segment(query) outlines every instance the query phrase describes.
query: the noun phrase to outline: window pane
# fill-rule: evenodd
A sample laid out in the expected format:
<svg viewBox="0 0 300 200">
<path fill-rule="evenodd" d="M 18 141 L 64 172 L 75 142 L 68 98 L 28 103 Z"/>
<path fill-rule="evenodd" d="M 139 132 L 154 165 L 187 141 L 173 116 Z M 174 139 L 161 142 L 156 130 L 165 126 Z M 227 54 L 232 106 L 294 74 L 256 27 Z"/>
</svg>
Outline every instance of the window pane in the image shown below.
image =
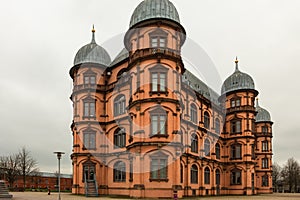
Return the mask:
<svg viewBox="0 0 300 200">
<path fill-rule="evenodd" d="M 152 85 L 152 91 L 158 91 L 158 74 L 156 73 L 152 73 L 152 83 L 151 81 Z"/>
<path fill-rule="evenodd" d="M 166 121 L 165 116 L 160 116 L 160 127 L 161 131 L 160 129 L 160 134 L 166 134 L 166 129 L 165 125 Z"/>
<path fill-rule="evenodd" d="M 166 47 L 166 39 L 164 38 L 160 38 L 160 47 Z"/>
<path fill-rule="evenodd" d="M 152 133 L 150 133 L 154 135 L 157 134 L 158 130 L 158 116 L 155 116 L 155 115 L 151 117 L 151 121 Z"/>
<path fill-rule="evenodd" d="M 90 77 L 86 76 L 84 78 L 84 84 L 89 84 L 89 78 Z"/>
<path fill-rule="evenodd" d="M 90 103 L 90 116 L 95 116 L 95 103 Z"/>
<path fill-rule="evenodd" d="M 160 91 L 166 91 L 166 84 L 165 86 L 166 80 L 166 74 L 165 73 L 161 73 L 160 76 Z"/>
<path fill-rule="evenodd" d="M 90 84 L 96 84 L 96 80 L 94 76 L 91 76 L 90 79 Z"/>
<path fill-rule="evenodd" d="M 155 38 L 151 38 L 151 47 L 158 47 L 158 39 L 156 36 Z"/>
<path fill-rule="evenodd" d="M 84 103 L 84 116 L 89 116 L 89 103 Z"/>
</svg>

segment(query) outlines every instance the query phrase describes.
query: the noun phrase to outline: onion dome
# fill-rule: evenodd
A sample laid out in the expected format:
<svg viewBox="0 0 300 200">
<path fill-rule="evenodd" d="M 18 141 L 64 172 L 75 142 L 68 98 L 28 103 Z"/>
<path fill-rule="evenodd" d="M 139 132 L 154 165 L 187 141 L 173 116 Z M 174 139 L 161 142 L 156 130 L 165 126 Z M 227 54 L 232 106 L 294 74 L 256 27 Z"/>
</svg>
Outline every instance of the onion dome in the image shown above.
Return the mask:
<svg viewBox="0 0 300 200">
<path fill-rule="evenodd" d="M 255 85 L 253 80 L 251 76 L 247 74 L 240 71 L 238 65 L 239 60 L 238 62 L 237 58 L 235 62 L 236 64 L 236 68 L 234 73 L 225 80 L 222 86 L 222 92 L 221 90 L 222 95 L 233 91 L 245 89 L 255 90 Z"/>
<path fill-rule="evenodd" d="M 256 122 L 271 122 L 271 117 L 269 112 L 265 109 L 259 106 L 258 100 L 257 98 L 256 107 L 257 114 L 255 118 L 256 120 Z"/>
<path fill-rule="evenodd" d="M 130 24 L 130 28 L 139 23 L 150 19 L 158 18 L 167 19 L 173 21 L 174 21 L 180 24 L 179 14 L 178 14 L 177 10 L 173 4 L 168 0 L 145 0 L 139 4 L 135 10 L 131 18 Z"/>
<path fill-rule="evenodd" d="M 111 62 L 111 59 L 107 51 L 102 47 L 97 44 L 95 40 L 95 30 L 93 26 L 92 35 L 92 42 L 82 47 L 77 53 L 74 60 L 74 66 L 77 65 L 85 63 L 93 63 L 100 64 L 105 66 L 109 66 Z"/>
</svg>

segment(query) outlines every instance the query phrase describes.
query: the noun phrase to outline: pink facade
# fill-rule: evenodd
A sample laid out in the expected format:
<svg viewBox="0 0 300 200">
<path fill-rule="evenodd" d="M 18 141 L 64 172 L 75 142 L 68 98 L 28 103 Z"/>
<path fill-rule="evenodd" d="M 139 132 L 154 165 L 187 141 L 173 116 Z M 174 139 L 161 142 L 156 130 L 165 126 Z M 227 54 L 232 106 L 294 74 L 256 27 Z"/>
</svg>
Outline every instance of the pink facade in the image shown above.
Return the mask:
<svg viewBox="0 0 300 200">
<path fill-rule="evenodd" d="M 92 42 L 79 50 L 70 73 L 74 86 L 71 98 L 74 110 L 73 121 L 71 128 L 73 133 L 73 152 L 72 156 L 73 172 L 73 193 L 92 196 L 105 195 L 115 195 L 144 198 L 172 197 L 176 194 L 179 198 L 186 196 L 197 196 L 242 194 L 249 195 L 272 192 L 271 174 L 272 170 L 272 124 L 268 112 L 254 103 L 258 93 L 250 76 L 240 71 L 236 60 L 236 70 L 233 75 L 227 78 L 223 85 L 220 96 L 185 68 L 181 55 L 181 49 L 185 41 L 185 31 L 180 22 L 178 14 L 173 4 L 167 0 L 145 0 L 136 9 L 132 17 L 129 29 L 124 39 L 125 48 L 112 63 L 106 50 L 96 44 L 94 29 Z M 145 16 L 150 5 L 155 5 Z"/>
</svg>

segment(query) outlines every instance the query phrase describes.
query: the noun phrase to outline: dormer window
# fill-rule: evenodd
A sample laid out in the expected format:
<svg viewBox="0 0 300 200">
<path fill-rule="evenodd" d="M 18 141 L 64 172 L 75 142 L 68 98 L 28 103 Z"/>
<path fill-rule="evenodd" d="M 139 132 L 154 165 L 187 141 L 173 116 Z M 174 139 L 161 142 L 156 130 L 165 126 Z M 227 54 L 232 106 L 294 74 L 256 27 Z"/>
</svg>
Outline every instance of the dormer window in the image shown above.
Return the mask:
<svg viewBox="0 0 300 200">
<path fill-rule="evenodd" d="M 149 34 L 150 40 L 150 47 L 153 48 L 163 48 L 167 47 L 167 36 L 168 34 L 164 31 L 161 29 L 159 28 Z"/>
</svg>

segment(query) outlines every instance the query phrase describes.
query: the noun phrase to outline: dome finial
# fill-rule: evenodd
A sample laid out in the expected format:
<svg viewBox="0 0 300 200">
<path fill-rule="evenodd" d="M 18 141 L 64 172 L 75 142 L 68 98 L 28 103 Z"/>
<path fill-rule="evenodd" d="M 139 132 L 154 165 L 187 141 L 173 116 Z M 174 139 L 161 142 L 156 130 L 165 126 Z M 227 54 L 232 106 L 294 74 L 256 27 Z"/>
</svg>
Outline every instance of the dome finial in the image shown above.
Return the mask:
<svg viewBox="0 0 300 200">
<path fill-rule="evenodd" d="M 259 98 L 256 98 L 256 107 L 259 107 Z"/>
<path fill-rule="evenodd" d="M 93 23 L 92 35 L 92 39 L 91 43 L 96 43 L 95 38 L 95 30 L 94 25 Z"/>
<path fill-rule="evenodd" d="M 237 55 L 236 58 L 235 62 L 236 66 L 236 71 L 240 70 L 239 69 L 238 67 L 240 67 L 238 65 L 239 61 Z"/>
</svg>

